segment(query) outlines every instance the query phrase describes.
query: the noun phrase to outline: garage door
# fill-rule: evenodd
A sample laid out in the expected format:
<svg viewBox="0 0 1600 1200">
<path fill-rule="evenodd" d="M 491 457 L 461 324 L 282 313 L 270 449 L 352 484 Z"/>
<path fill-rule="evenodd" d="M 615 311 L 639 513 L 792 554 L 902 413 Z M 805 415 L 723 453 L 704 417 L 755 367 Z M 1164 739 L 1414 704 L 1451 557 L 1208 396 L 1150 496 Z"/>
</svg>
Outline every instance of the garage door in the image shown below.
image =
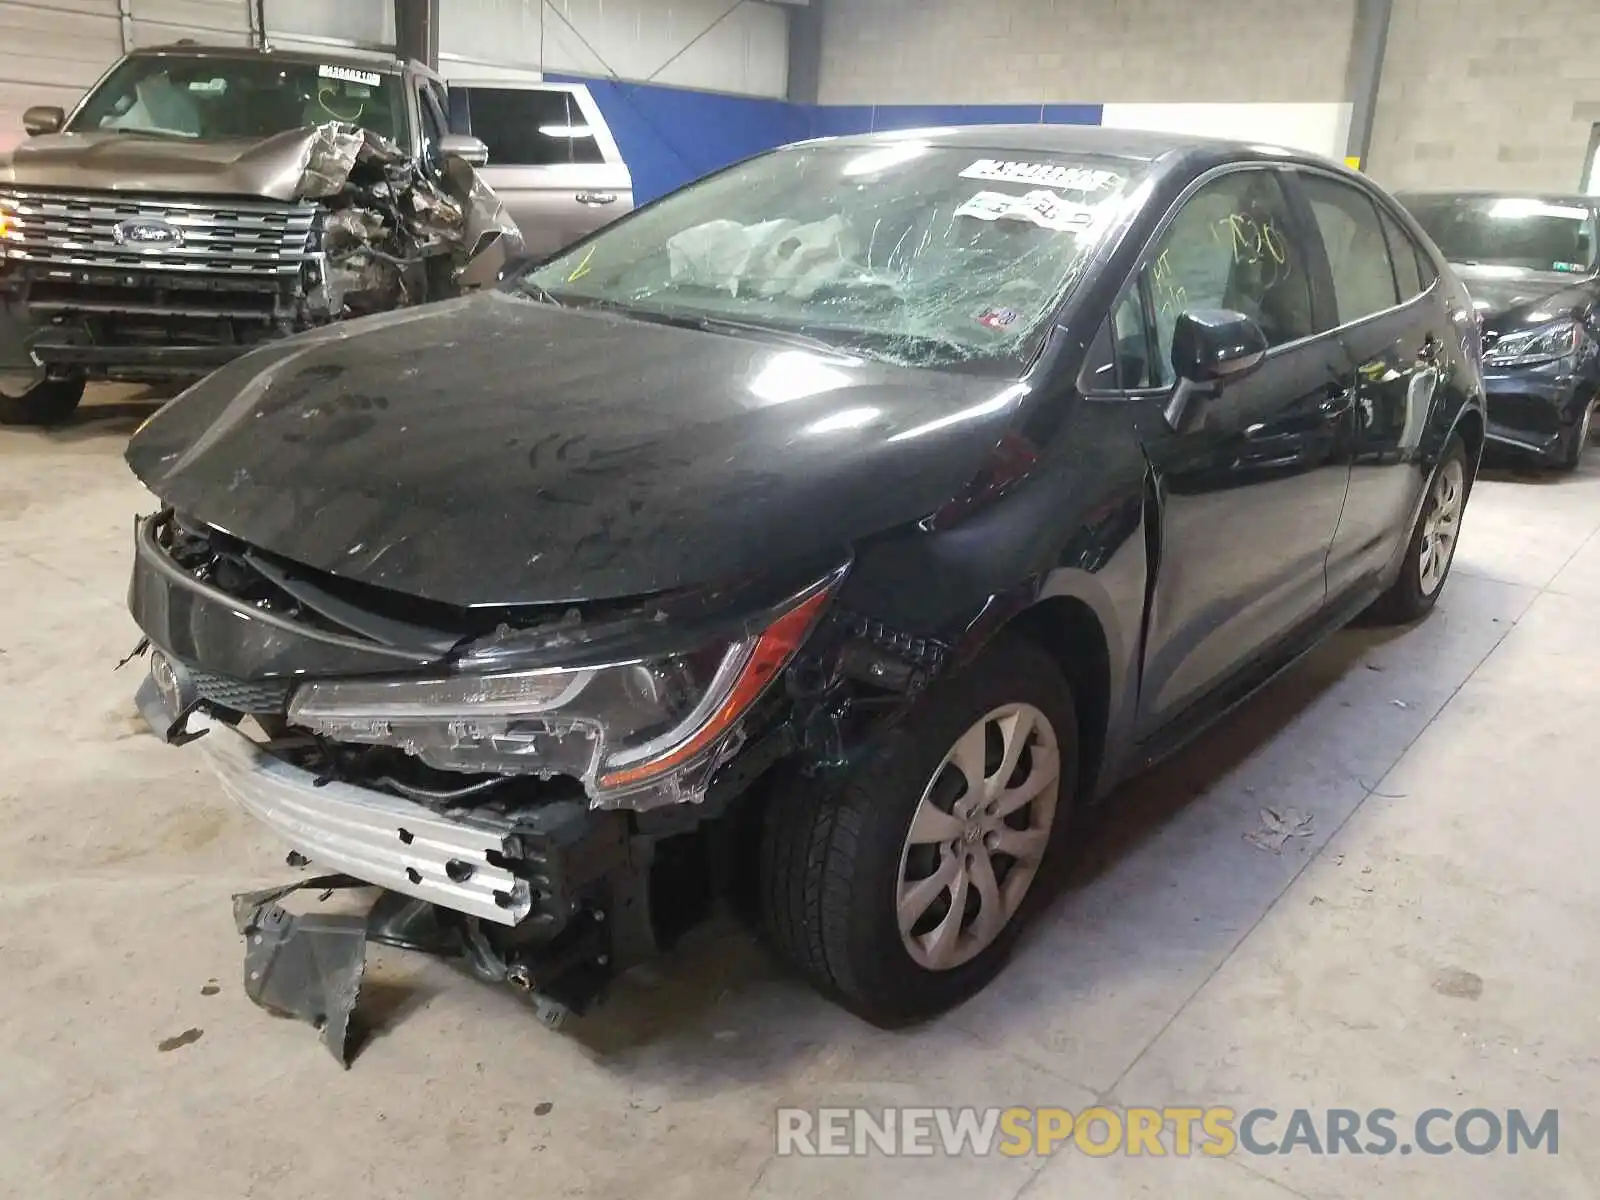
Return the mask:
<svg viewBox="0 0 1600 1200">
<path fill-rule="evenodd" d="M 22 138 L 21 114 L 30 104 L 56 104 L 69 109 L 122 52 L 122 34 L 118 0 L 0 0 L 0 149 L 9 148 Z"/>
</svg>

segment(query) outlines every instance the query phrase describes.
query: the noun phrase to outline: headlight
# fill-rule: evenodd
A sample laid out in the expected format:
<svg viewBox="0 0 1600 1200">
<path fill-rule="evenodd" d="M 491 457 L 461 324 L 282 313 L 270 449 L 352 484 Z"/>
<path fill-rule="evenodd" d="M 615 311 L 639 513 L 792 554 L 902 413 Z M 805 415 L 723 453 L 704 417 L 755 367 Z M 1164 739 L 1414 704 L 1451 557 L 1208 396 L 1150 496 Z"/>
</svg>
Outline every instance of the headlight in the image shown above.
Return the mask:
<svg viewBox="0 0 1600 1200">
<path fill-rule="evenodd" d="M 1532 330 L 1503 336 L 1485 356 L 1485 364 L 1498 366 L 1527 365 L 1559 359 L 1573 353 L 1579 345 L 1582 335 L 1582 325 L 1571 319 L 1551 323 Z"/>
<path fill-rule="evenodd" d="M 320 681 L 298 687 L 288 708 L 291 722 L 338 741 L 397 746 L 441 770 L 474 773 L 569 775 L 582 780 L 597 806 L 632 806 L 623 798 L 647 788 L 664 792 L 663 800 L 696 799 L 714 770 L 738 744 L 738 720 L 785 667 L 811 629 L 831 593 L 832 579 L 809 588 L 760 630 L 743 639 L 688 654 L 579 669 L 550 669 L 424 679 Z"/>
</svg>

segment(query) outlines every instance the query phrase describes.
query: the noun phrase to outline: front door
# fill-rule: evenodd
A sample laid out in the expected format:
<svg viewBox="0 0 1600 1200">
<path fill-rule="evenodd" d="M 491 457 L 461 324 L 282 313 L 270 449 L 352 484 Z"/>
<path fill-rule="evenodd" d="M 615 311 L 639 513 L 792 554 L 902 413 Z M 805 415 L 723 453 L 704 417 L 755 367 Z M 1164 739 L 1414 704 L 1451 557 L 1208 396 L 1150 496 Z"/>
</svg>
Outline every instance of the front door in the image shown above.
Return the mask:
<svg viewBox="0 0 1600 1200">
<path fill-rule="evenodd" d="M 1278 170 L 1255 168 L 1224 173 L 1194 193 L 1159 236 L 1141 273 L 1149 297 L 1165 385 L 1172 386 L 1170 346 L 1178 315 L 1188 309 L 1230 309 L 1257 320 L 1272 348 L 1262 366 L 1207 403 L 1200 425 L 1180 435 L 1165 423 L 1159 396 L 1140 415 L 1140 434 L 1156 480 L 1161 510 L 1160 543 L 1149 616 L 1140 704 L 1141 735 L 1152 734 L 1320 613 L 1326 597 L 1325 559 L 1340 517 L 1348 481 L 1352 396 L 1335 340 L 1314 335 L 1310 247 L 1288 204 Z"/>
</svg>

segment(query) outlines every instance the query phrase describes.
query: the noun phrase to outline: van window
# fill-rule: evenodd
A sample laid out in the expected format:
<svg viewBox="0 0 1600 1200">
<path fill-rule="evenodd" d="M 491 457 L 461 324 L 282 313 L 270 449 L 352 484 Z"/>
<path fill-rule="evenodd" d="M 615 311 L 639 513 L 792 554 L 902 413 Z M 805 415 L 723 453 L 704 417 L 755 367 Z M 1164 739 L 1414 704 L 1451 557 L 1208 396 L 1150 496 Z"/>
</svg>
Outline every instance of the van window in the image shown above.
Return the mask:
<svg viewBox="0 0 1600 1200">
<path fill-rule="evenodd" d="M 564 89 L 453 86 L 450 90 L 452 124 L 459 132 L 469 132 L 486 143 L 491 165 L 536 166 L 603 162 L 603 156 L 597 139 L 570 92 Z"/>
<path fill-rule="evenodd" d="M 1378 213 L 1371 200 L 1359 189 L 1326 177 L 1307 175 L 1300 179 L 1322 237 L 1333 279 L 1339 324 L 1347 324 L 1395 306 L 1398 301 L 1395 273 Z"/>
</svg>

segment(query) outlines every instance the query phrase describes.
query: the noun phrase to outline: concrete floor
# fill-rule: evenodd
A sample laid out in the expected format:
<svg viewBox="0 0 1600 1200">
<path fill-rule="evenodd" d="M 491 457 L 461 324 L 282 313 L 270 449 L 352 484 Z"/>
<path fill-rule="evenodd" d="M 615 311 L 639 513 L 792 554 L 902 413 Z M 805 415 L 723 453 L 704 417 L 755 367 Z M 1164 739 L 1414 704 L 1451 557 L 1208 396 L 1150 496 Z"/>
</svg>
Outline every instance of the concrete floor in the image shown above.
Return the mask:
<svg viewBox="0 0 1600 1200">
<path fill-rule="evenodd" d="M 366 994 L 381 1028 L 349 1072 L 340 1072 L 306 1026 L 270 1019 L 244 998 L 228 893 L 285 879 L 281 850 L 223 801 L 196 759 L 141 734 L 131 703 L 136 671 L 111 672 L 136 637 L 123 605 L 132 515 L 149 504 L 118 458 L 145 408 L 111 399 L 62 432 L 0 432 L 0 981 L 0 1194 L 29 1198 L 277 1196 L 798 1197 L 1322 1197 L 1572 1197 L 1600 1195 L 1600 882 L 1591 700 L 1600 671 L 1600 456 L 1574 479 L 1487 478 L 1473 497 L 1453 577 L 1436 614 L 1405 634 L 1345 633 L 1180 758 L 1137 783 L 996 986 L 933 1026 L 892 1036 L 861 1025 L 786 977 L 738 927 L 706 928 L 659 968 L 626 981 L 600 1013 L 558 1034 L 539 1027 L 519 1000 L 413 956 L 378 953 Z M 1429 1107 L 1560 1108 L 1560 1153 L 1488 1156 L 1092 1158 L 810 1160 L 773 1156 L 777 1105 L 1090 1105 L 1394 1108 L 1405 1122 Z M 1246 840 L 1269 803 L 1312 814 L 1311 832 L 1274 854 Z"/>
</svg>

